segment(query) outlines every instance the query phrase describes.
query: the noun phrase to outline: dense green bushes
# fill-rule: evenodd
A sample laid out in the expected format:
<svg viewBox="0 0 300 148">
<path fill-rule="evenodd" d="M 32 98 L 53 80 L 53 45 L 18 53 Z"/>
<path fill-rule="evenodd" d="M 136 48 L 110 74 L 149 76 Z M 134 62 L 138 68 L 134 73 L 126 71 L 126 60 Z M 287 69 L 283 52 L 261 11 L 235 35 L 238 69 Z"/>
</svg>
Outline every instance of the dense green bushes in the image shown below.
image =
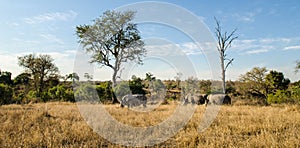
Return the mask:
<svg viewBox="0 0 300 148">
<path fill-rule="evenodd" d="M 283 90 L 277 90 L 276 93 L 269 94 L 268 97 L 268 102 L 271 103 L 300 103 L 300 88 L 299 84 L 295 83 L 293 84 L 291 84 L 287 89 Z"/>
</svg>

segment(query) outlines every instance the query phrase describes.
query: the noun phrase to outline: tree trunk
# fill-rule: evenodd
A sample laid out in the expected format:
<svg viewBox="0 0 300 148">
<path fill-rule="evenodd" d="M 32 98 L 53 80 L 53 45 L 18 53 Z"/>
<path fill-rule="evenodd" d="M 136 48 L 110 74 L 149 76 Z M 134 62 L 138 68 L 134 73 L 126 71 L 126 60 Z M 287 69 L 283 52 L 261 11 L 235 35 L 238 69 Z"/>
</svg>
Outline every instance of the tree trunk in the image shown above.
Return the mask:
<svg viewBox="0 0 300 148">
<path fill-rule="evenodd" d="M 225 73 L 226 71 L 224 65 L 224 55 L 222 54 L 220 58 L 221 58 L 221 63 L 222 77 L 222 90 L 225 95 L 226 93 L 226 84 Z"/>
<path fill-rule="evenodd" d="M 118 72 L 115 68 L 113 73 L 112 80 L 112 91 L 113 89 L 112 98 L 112 103 L 114 104 L 119 103 L 119 102 L 115 94 L 114 90 L 117 85 L 116 79 L 117 73 Z"/>
</svg>

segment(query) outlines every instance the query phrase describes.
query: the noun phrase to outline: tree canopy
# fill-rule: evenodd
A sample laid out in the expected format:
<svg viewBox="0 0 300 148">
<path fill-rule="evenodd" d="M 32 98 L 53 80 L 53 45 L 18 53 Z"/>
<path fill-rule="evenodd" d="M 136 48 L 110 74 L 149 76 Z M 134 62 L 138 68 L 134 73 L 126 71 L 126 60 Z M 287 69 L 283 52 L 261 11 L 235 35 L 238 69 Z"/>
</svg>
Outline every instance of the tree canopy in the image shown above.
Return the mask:
<svg viewBox="0 0 300 148">
<path fill-rule="evenodd" d="M 27 72 L 33 76 L 34 84 L 34 86 L 36 90 L 37 97 L 40 97 L 42 92 L 43 92 L 45 84 L 45 81 L 54 76 L 58 74 L 58 69 L 53 62 L 54 61 L 52 57 L 49 55 L 39 55 L 37 56 L 33 54 L 29 54 L 21 57 L 18 57 L 18 62 L 19 66 L 24 67 Z"/>
<path fill-rule="evenodd" d="M 261 67 L 254 67 L 254 68 L 245 74 L 241 75 L 240 77 L 240 81 L 244 83 L 244 84 L 242 87 L 244 88 L 242 89 L 248 91 L 245 93 L 255 94 L 253 95 L 261 96 L 265 99 L 267 96 L 267 86 L 265 82 L 266 72 L 267 74 L 267 70 L 265 67 L 259 68 Z"/>
<path fill-rule="evenodd" d="M 98 18 L 94 20 L 92 25 L 80 25 L 76 27 L 76 33 L 79 38 L 79 42 L 83 45 L 85 51 L 91 54 L 91 63 L 96 63 L 101 66 L 105 66 L 110 67 L 113 71 L 112 82 L 113 80 L 113 85 L 116 85 L 116 78 L 119 71 L 121 67 L 121 63 L 131 61 L 135 61 L 141 64 L 142 62 L 142 57 L 145 55 L 146 51 L 144 48 L 144 42 L 142 41 L 136 24 L 132 23 L 132 21 L 136 13 L 132 11 L 116 12 L 118 11 L 105 11 L 103 15 Z"/>
<path fill-rule="evenodd" d="M 286 78 L 284 78 L 284 74 L 281 72 L 279 72 L 272 70 L 266 75 L 266 83 L 268 86 L 268 93 L 276 93 L 277 90 L 285 90 L 287 89 L 290 82 L 290 80 Z"/>
</svg>

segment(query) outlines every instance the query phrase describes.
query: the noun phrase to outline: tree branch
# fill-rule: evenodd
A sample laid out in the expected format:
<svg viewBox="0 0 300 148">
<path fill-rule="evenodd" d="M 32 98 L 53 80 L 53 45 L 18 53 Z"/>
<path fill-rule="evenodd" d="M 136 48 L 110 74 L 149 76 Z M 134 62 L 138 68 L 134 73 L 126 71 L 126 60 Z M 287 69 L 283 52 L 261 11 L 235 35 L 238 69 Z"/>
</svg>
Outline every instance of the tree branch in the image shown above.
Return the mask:
<svg viewBox="0 0 300 148">
<path fill-rule="evenodd" d="M 234 59 L 233 58 L 231 59 L 226 59 L 230 61 L 226 64 L 224 71 L 225 70 L 226 71 L 229 65 L 232 64 L 232 63 Z"/>
</svg>

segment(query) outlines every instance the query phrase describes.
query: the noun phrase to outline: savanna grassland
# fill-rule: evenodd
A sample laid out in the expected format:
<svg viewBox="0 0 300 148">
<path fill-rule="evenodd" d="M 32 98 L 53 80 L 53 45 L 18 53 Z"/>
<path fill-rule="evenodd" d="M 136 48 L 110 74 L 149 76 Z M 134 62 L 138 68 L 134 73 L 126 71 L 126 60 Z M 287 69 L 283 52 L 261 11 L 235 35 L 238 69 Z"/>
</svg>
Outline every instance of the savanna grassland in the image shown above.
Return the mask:
<svg viewBox="0 0 300 148">
<path fill-rule="evenodd" d="M 155 145 L 154 147 L 300 147 L 300 105 L 259 106 L 248 106 L 244 105 L 222 106 L 221 110 L 209 128 L 202 132 L 198 133 L 198 127 L 202 116 L 205 110 L 205 106 L 200 105 L 191 119 L 186 126 L 179 131 L 176 135 L 163 143 Z M 0 106 L 0 147 L 121 147 L 123 146 L 113 144 L 101 137 L 90 128 L 81 116 L 76 104 L 72 103 L 53 102 L 49 103 L 44 103 L 21 105 L 6 105 Z M 121 108 L 117 105 L 106 105 L 105 108 L 115 119 L 126 124 L 136 126 L 146 126 L 155 125 L 161 122 L 173 113 L 176 104 L 172 103 L 167 105 L 162 105 L 151 112 L 141 113 L 132 111 L 127 108 Z"/>
</svg>

